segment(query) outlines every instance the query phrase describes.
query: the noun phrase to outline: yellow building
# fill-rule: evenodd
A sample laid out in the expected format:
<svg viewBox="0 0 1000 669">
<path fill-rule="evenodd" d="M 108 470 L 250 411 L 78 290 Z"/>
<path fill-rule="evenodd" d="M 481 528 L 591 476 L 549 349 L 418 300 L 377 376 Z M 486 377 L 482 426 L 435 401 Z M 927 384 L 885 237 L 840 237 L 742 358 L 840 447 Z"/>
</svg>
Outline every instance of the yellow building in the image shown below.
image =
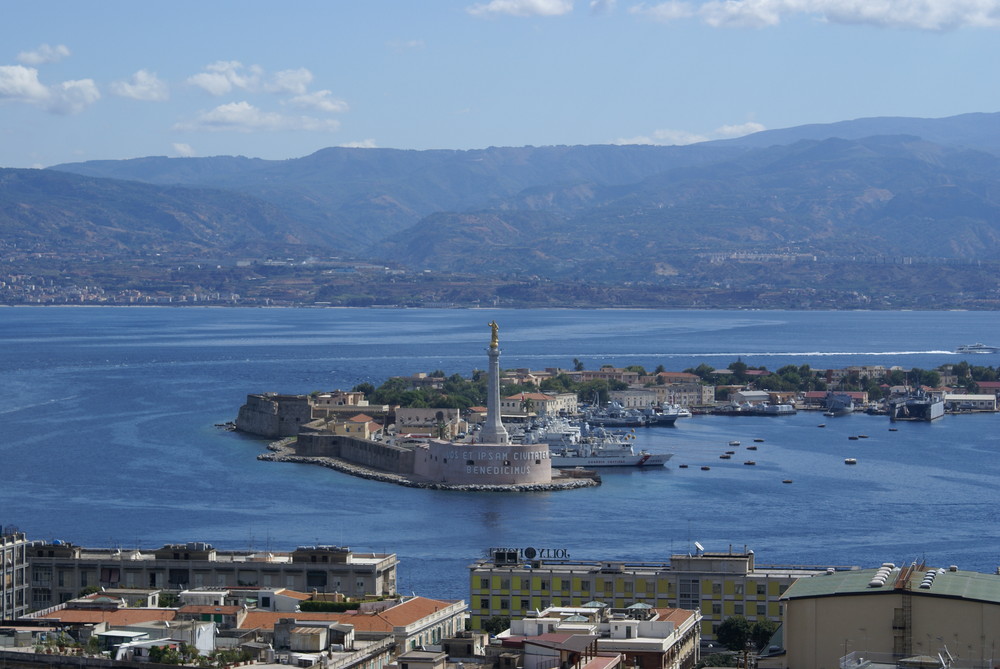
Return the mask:
<svg viewBox="0 0 1000 669">
<path fill-rule="evenodd" d="M 567 549 L 541 548 L 499 548 L 490 550 L 490 557 L 470 566 L 470 610 L 473 629 L 481 629 L 482 621 L 491 617 L 520 617 L 528 612 L 553 607 L 578 607 L 594 600 L 615 608 L 624 608 L 637 603 L 647 604 L 656 608 L 677 608 L 701 611 L 701 640 L 714 641 L 719 624 L 732 615 L 742 615 L 752 622 L 760 620 L 782 621 L 783 610 L 779 598 L 797 578 L 826 573 L 824 568 L 780 567 L 756 567 L 753 551 L 685 554 L 672 555 L 670 563 L 592 562 L 571 560 Z"/>
</svg>

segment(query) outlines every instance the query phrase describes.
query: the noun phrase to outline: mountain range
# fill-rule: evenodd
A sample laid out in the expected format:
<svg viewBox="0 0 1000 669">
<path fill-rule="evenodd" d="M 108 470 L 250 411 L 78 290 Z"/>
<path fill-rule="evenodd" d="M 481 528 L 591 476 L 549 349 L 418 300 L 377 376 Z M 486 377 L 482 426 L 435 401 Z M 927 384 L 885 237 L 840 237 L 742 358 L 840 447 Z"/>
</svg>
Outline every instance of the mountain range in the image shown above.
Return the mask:
<svg viewBox="0 0 1000 669">
<path fill-rule="evenodd" d="M 837 261 L 987 263 L 1000 259 L 1000 112 L 935 119 L 874 118 L 759 132 L 742 138 L 683 146 L 565 146 L 416 151 L 385 149 L 327 148 L 302 158 L 275 161 L 238 157 L 175 158 L 157 157 L 62 164 L 43 170 L 0 170 L 0 226 L 4 252 L 74 252 L 111 255 L 160 253 L 224 261 L 242 258 L 338 255 L 411 269 L 493 276 L 530 276 L 544 280 L 680 284 L 705 280 L 712 265 L 766 259 L 772 262 Z"/>
</svg>

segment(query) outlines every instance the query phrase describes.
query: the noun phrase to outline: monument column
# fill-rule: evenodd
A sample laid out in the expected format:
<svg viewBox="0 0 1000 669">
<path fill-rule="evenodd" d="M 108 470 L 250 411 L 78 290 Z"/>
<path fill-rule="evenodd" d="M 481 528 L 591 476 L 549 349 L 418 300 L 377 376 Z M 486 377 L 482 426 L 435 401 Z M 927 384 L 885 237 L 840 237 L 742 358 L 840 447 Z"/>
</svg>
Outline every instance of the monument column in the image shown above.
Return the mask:
<svg viewBox="0 0 1000 669">
<path fill-rule="evenodd" d="M 509 444 L 509 436 L 501 420 L 499 397 L 500 386 L 499 381 L 499 360 L 500 354 L 498 336 L 499 327 L 494 320 L 489 323 L 492 333 L 491 342 L 488 351 L 489 360 L 487 394 L 487 415 L 479 436 L 479 442 L 486 444 Z"/>
</svg>

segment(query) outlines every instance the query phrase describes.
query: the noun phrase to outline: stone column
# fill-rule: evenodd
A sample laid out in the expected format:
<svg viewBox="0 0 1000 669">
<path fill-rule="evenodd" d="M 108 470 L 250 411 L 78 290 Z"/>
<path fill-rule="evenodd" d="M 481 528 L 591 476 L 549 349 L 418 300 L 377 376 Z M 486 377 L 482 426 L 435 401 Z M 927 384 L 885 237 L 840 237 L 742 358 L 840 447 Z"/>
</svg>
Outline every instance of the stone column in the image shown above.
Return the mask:
<svg viewBox="0 0 1000 669">
<path fill-rule="evenodd" d="M 498 328 L 494 321 L 489 324 L 493 330 L 493 335 L 488 352 L 489 360 L 487 394 L 487 415 L 479 436 L 479 442 L 486 444 L 509 444 L 509 436 L 501 420 L 499 390 L 499 361 L 500 353 L 497 334 Z"/>
</svg>

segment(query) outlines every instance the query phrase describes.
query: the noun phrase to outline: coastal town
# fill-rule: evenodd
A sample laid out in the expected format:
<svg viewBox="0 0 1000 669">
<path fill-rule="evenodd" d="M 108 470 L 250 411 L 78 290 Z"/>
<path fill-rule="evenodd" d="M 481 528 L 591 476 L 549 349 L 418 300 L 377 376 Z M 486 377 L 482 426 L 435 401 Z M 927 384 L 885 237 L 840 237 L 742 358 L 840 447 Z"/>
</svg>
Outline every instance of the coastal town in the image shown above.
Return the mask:
<svg viewBox="0 0 1000 669">
<path fill-rule="evenodd" d="M 557 368 L 500 370 L 499 326 L 492 320 L 487 372 L 475 371 L 470 379 L 440 371 L 391 378 L 378 388 L 366 383 L 351 390 L 292 395 L 273 393 L 251 393 L 230 428 L 274 440 L 260 460 L 315 464 L 357 476 L 405 486 L 454 490 L 503 491 L 566 490 L 598 485 L 604 467 L 656 467 L 665 465 L 673 455 L 635 448 L 634 434 L 614 429 L 675 425 L 678 419 L 699 414 L 730 416 L 786 416 L 802 411 L 818 411 L 831 419 L 856 412 L 888 416 L 891 421 L 934 421 L 948 413 L 996 413 L 1000 384 L 993 369 L 963 362 L 926 370 L 871 365 L 832 369 L 786 366 L 773 373 L 737 361 L 720 371 L 704 365 L 680 372 L 605 365 L 590 371 L 578 359 L 571 370 Z M 735 451 L 728 451 L 719 457 L 729 460 Z M 845 464 L 856 464 L 856 458 L 845 458 Z M 482 397 L 485 405 L 472 404 Z"/>
<path fill-rule="evenodd" d="M 480 669 L 687 669 L 703 666 L 773 667 L 932 666 L 990 668 L 1000 632 L 1000 575 L 964 571 L 953 565 L 883 563 L 869 566 L 769 565 L 748 546 L 707 550 L 695 541 L 688 551 L 637 562 L 576 558 L 565 547 L 488 547 L 480 557 L 469 555 L 468 600 L 437 599 L 430 593 L 404 595 L 396 590 L 399 559 L 393 553 L 360 553 L 338 545 L 300 546 L 290 551 L 223 551 L 203 542 L 164 545 L 156 549 L 87 548 L 69 542 L 33 540 L 16 527 L 0 529 L 3 583 L 0 658 L 8 668 L 121 667 L 180 665 L 223 668 L 247 664 L 264 667 Z M 940 655 L 947 663 L 925 664 Z"/>
</svg>

